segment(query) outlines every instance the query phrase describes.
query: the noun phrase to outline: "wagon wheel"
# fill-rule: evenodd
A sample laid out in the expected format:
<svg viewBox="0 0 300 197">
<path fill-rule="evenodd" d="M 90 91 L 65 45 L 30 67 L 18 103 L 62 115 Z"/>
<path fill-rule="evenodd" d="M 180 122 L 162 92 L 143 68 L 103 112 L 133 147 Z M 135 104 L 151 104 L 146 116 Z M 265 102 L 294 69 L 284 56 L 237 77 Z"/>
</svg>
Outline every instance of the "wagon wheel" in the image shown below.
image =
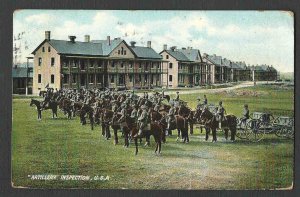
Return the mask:
<svg viewBox="0 0 300 197">
<path fill-rule="evenodd" d="M 295 120 L 291 119 L 288 125 L 287 129 L 287 133 L 286 137 L 291 138 L 289 139 L 294 139 L 294 121 Z"/>
<path fill-rule="evenodd" d="M 247 137 L 248 140 L 255 142 L 257 142 L 263 139 L 265 133 L 265 129 L 264 126 L 260 120 L 251 120 L 247 123 L 246 127 Z"/>
<path fill-rule="evenodd" d="M 248 133 L 246 129 L 247 123 L 246 121 L 246 124 L 243 124 L 242 122 L 242 125 L 240 119 L 238 123 L 239 127 L 238 129 L 237 127 L 237 131 L 236 136 L 241 139 L 247 139 L 248 135 Z"/>
<path fill-rule="evenodd" d="M 288 128 L 285 126 L 280 126 L 282 127 L 278 127 L 276 130 L 275 135 L 279 137 L 287 137 L 288 132 Z"/>
</svg>

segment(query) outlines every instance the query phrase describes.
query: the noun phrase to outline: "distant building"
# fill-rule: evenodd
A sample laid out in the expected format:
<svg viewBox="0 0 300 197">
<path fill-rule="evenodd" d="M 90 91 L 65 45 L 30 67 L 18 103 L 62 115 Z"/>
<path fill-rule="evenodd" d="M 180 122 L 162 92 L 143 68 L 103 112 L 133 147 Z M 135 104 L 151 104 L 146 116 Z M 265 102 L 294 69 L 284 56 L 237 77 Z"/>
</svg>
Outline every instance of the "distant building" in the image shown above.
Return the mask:
<svg viewBox="0 0 300 197">
<path fill-rule="evenodd" d="M 164 45 L 164 50 L 160 53 L 164 61 L 164 67 L 168 67 L 168 75 L 164 76 L 163 80 L 166 86 L 171 87 L 191 87 L 200 85 L 204 85 L 212 83 L 211 75 L 212 71 L 211 67 L 202 60 L 201 54 L 199 49 L 192 49 L 191 47 L 179 49 L 175 47 L 171 47 L 170 49 L 167 49 L 167 45 Z"/>
<path fill-rule="evenodd" d="M 12 69 L 13 90 L 13 94 L 25 94 L 26 92 L 26 83 L 27 81 L 28 93 L 28 94 L 32 94 L 33 76 L 33 72 L 32 63 L 30 63 L 27 69 L 25 63 L 19 65 L 15 65 Z"/>
<path fill-rule="evenodd" d="M 106 87 L 111 88 L 142 88 L 161 87 L 163 74 L 167 74 L 167 70 L 163 66 L 162 57 L 151 48 L 151 41 L 147 41 L 147 46 L 135 46 L 135 41 L 129 45 L 123 40 L 119 38 L 111 39 L 108 35 L 106 40 L 90 40 L 90 36 L 86 34 L 84 42 L 76 41 L 76 36 L 69 36 L 69 40 L 56 40 L 50 38 L 50 31 L 45 31 L 45 39 L 32 53 L 34 56 L 33 89 L 33 94 L 38 94 L 40 90 L 44 90 L 47 84 L 52 88 L 102 88 Z"/>
<path fill-rule="evenodd" d="M 273 81 L 278 79 L 278 73 L 276 69 L 272 66 L 267 65 L 263 64 L 265 65 L 260 65 L 252 66 L 251 69 L 251 76 L 250 76 L 253 81 Z"/>
</svg>

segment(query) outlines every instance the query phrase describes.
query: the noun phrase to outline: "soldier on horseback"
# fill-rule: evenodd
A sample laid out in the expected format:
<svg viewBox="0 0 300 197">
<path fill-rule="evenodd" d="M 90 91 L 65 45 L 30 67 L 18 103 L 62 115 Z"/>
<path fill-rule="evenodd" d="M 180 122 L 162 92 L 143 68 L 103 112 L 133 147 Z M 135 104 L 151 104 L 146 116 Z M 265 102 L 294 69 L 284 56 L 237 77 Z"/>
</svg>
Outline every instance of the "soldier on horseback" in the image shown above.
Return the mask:
<svg viewBox="0 0 300 197">
<path fill-rule="evenodd" d="M 246 125 L 247 118 L 248 120 L 250 118 L 249 113 L 248 104 L 245 104 L 244 107 L 243 114 L 241 115 L 243 115 L 241 119 L 241 124 L 244 123 L 242 124 Z"/>
<path fill-rule="evenodd" d="M 139 131 L 137 135 L 135 136 L 141 136 L 142 134 L 143 129 L 147 126 L 148 122 L 148 111 L 146 106 L 144 104 L 142 107 L 141 105 L 142 112 L 138 119 L 139 127 Z"/>
<path fill-rule="evenodd" d="M 219 121 L 219 128 L 221 128 L 221 123 L 224 119 L 224 113 L 226 113 L 226 112 L 223 106 L 222 105 L 222 100 L 221 102 L 220 100 L 219 105 L 217 108 L 217 112 L 216 117 L 217 117 L 217 121 Z"/>
<path fill-rule="evenodd" d="M 199 98 L 198 96 L 197 101 L 198 102 L 196 108 L 197 111 L 202 109 L 202 105 L 203 106 L 200 102 L 201 98 L 200 100 L 200 96 Z"/>
<path fill-rule="evenodd" d="M 208 104 L 208 101 L 206 95 L 204 95 L 204 99 L 203 104 L 206 105 Z"/>
<path fill-rule="evenodd" d="M 175 112 L 176 110 L 173 103 L 172 102 L 171 107 L 168 114 L 168 119 L 167 123 L 168 121 L 167 129 L 167 133 L 168 133 L 170 128 L 171 122 L 174 122 L 175 120 Z"/>
<path fill-rule="evenodd" d="M 177 90 L 176 95 L 175 101 L 179 101 L 180 97 L 179 96 L 179 92 Z"/>
<path fill-rule="evenodd" d="M 136 122 L 138 114 L 137 111 L 138 113 L 137 108 L 137 106 L 138 105 L 134 104 L 133 109 L 130 116 L 133 120 L 134 118 L 135 123 Z"/>
</svg>

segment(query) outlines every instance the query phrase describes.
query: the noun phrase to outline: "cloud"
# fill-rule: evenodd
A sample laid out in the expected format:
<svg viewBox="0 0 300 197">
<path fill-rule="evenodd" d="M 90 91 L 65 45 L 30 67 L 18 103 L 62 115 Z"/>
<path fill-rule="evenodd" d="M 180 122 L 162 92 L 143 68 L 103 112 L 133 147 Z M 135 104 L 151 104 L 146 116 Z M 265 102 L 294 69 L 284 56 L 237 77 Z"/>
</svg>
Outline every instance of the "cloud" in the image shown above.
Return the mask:
<svg viewBox="0 0 300 197">
<path fill-rule="evenodd" d="M 32 15 L 25 18 L 25 20 L 27 23 L 31 23 L 39 25 L 47 24 L 54 20 L 55 20 L 56 17 L 52 15 L 46 14 L 35 14 L 37 15 Z"/>
<path fill-rule="evenodd" d="M 77 36 L 77 40 L 84 40 L 84 35 L 89 34 L 92 40 L 97 39 L 105 39 L 109 34 L 111 38 L 120 37 L 127 41 L 125 42 L 136 41 L 137 45 L 141 45 L 145 46 L 148 40 L 152 40 L 152 47 L 159 53 L 162 49 L 164 43 L 169 46 L 185 47 L 189 46 L 200 49 L 201 53 L 217 54 L 235 61 L 244 61 L 251 64 L 273 64 L 277 68 L 285 70 L 293 71 L 293 64 L 294 34 L 293 29 L 283 25 L 261 25 L 255 24 L 247 26 L 231 22 L 221 25 L 215 20 L 204 12 L 188 12 L 183 16 L 173 16 L 155 20 L 150 17 L 141 22 L 129 21 L 119 17 L 110 11 L 98 11 L 94 15 L 83 20 L 78 20 L 75 18 L 68 18 L 60 17 L 54 13 L 48 14 L 37 14 L 31 15 L 21 20 L 14 20 L 14 35 L 23 30 L 26 31 L 27 39 L 30 44 L 31 52 L 44 38 L 44 30 L 51 30 L 51 37 L 57 39 L 68 39 L 68 35 L 73 35 Z"/>
</svg>

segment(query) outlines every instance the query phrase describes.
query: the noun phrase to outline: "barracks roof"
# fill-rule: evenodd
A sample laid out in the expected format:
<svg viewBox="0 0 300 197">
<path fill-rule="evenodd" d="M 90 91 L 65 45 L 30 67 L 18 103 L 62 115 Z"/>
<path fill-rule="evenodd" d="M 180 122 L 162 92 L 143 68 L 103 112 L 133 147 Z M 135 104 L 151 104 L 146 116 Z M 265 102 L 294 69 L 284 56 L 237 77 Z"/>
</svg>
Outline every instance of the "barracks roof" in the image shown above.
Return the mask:
<svg viewBox="0 0 300 197">
<path fill-rule="evenodd" d="M 181 61 L 190 61 L 181 51 L 173 50 L 164 50 L 176 59 L 176 60 Z"/>
<path fill-rule="evenodd" d="M 151 48 L 148 47 L 134 46 L 135 47 L 129 46 L 131 48 L 138 58 L 142 58 L 157 59 L 162 59 L 162 56 L 157 53 Z"/>
<path fill-rule="evenodd" d="M 12 78 L 23 78 L 27 77 L 27 68 L 23 67 L 18 67 L 16 68 L 12 68 Z M 33 73 L 32 72 L 28 72 L 28 77 L 31 78 L 33 77 Z"/>
<path fill-rule="evenodd" d="M 201 57 L 200 52 L 198 49 L 178 49 L 178 51 L 183 53 L 190 61 L 201 61 Z M 199 53 L 199 59 L 197 58 L 198 56 Z"/>
</svg>

